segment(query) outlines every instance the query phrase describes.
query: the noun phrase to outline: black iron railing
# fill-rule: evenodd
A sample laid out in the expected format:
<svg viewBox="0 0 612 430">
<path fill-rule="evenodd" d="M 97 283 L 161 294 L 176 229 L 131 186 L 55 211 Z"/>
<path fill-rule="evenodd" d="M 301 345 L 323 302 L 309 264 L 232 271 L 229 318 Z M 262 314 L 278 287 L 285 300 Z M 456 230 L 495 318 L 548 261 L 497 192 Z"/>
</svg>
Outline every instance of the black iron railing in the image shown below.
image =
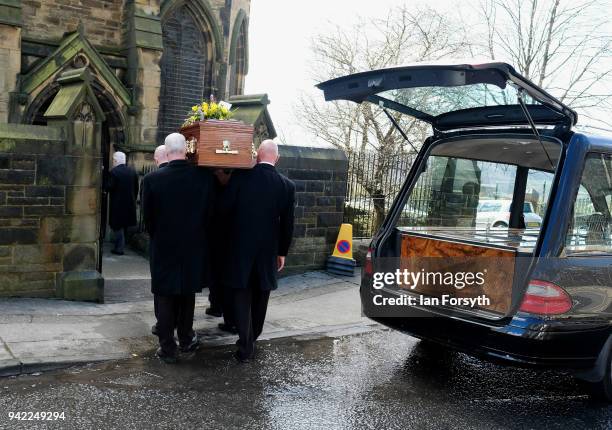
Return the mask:
<svg viewBox="0 0 612 430">
<path fill-rule="evenodd" d="M 374 152 L 355 152 L 348 155 L 349 163 L 347 189 L 344 214 L 344 222 L 353 224 L 353 234 L 356 239 L 365 238 L 370 238 L 380 226 L 394 199 L 398 193 L 413 163 L 415 157 L 415 153 L 389 154 L 382 154 Z"/>
</svg>

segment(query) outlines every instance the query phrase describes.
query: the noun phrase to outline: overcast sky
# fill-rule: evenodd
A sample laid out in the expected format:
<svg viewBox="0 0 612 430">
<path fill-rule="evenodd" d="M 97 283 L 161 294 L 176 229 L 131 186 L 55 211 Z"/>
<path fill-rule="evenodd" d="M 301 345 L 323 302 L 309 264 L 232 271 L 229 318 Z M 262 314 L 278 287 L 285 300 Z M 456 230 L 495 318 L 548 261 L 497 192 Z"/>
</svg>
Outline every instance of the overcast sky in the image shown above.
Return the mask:
<svg viewBox="0 0 612 430">
<path fill-rule="evenodd" d="M 297 97 L 304 91 L 313 93 L 314 82 L 309 75 L 310 46 L 313 37 L 318 34 L 328 32 L 336 24 L 343 26 L 353 24 L 360 15 L 365 17 L 378 18 L 386 16 L 390 8 L 403 4 L 428 5 L 438 10 L 462 16 L 468 21 L 474 14 L 474 5 L 476 0 L 464 0 L 456 2 L 440 0 L 423 1 L 419 0 L 313 0 L 304 1 L 282 0 L 252 0 L 251 5 L 249 28 L 249 72 L 246 79 L 245 94 L 268 93 L 271 103 L 269 109 L 279 135 L 283 136 L 289 144 L 300 145 L 310 144 L 313 138 L 297 125 L 293 111 L 293 105 Z"/>
</svg>

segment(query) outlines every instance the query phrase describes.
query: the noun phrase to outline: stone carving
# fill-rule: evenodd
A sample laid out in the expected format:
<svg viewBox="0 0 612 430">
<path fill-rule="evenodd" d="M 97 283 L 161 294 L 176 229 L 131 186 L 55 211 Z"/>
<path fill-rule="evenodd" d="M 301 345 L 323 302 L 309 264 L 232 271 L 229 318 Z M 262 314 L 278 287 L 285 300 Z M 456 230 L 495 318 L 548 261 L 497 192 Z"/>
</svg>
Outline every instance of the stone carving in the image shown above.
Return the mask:
<svg viewBox="0 0 612 430">
<path fill-rule="evenodd" d="M 87 102 L 83 102 L 77 109 L 73 122 L 74 138 L 75 146 L 82 148 L 91 148 L 95 143 L 95 114 L 92 106 Z"/>
<path fill-rule="evenodd" d="M 72 66 L 74 69 L 78 69 L 83 68 L 89 66 L 89 61 L 87 57 L 82 53 L 78 53 L 73 59 L 72 62 Z"/>
</svg>

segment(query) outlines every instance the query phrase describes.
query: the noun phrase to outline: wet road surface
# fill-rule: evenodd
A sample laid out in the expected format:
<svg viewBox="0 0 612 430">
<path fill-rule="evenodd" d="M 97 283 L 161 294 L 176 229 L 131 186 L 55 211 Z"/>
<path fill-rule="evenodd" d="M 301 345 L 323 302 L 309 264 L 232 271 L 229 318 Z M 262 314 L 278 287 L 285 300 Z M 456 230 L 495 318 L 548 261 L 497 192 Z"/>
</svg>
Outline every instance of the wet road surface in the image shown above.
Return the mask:
<svg viewBox="0 0 612 430">
<path fill-rule="evenodd" d="M 471 358 L 463 354 L 445 351 L 392 331 L 381 330 L 354 336 L 312 339 L 305 338 L 264 341 L 259 345 L 257 362 L 239 365 L 231 359 L 232 347 L 205 348 L 183 359 L 178 365 L 166 365 L 151 356 L 42 374 L 0 379 L 0 428 L 129 429 L 159 428 L 176 429 L 361 429 L 516 428 L 603 429 L 612 428 L 612 406 L 592 403 L 583 389 L 568 376 L 553 372 L 543 372 L 499 366 Z M 16 423 L 8 420 L 8 411 L 65 411 L 65 421 Z"/>
</svg>

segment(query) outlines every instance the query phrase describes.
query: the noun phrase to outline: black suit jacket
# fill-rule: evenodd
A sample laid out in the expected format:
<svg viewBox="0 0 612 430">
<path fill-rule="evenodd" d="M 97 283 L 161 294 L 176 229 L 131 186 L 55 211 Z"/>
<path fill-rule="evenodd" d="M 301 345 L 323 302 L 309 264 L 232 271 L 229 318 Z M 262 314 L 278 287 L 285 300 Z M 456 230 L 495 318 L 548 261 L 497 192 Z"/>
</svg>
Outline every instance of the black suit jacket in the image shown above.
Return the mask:
<svg viewBox="0 0 612 430">
<path fill-rule="evenodd" d="M 214 196 L 213 178 L 208 170 L 195 167 L 183 159 L 171 162 L 166 166 L 145 176 L 143 183 L 143 212 L 146 228 L 151 238 L 150 255 L 150 262 L 152 281 L 152 292 L 163 296 L 187 294 L 201 291 L 203 286 L 208 283 L 210 278 L 208 260 L 209 225 Z"/>
<path fill-rule="evenodd" d="M 250 279 L 257 281 L 260 289 L 265 290 L 277 289 L 277 256 L 286 256 L 292 240 L 294 220 L 295 186 L 291 181 L 279 173 L 274 166 L 267 164 L 257 164 L 252 170 L 235 170 L 223 196 L 223 210 L 230 221 L 227 266 L 226 272 L 232 288 L 247 288 Z"/>
<path fill-rule="evenodd" d="M 138 176 L 133 168 L 124 164 L 116 167 L 110 171 L 107 189 L 110 195 L 109 224 L 113 230 L 117 230 L 133 226 L 137 224 L 136 209 L 136 202 L 138 194 Z"/>
</svg>

